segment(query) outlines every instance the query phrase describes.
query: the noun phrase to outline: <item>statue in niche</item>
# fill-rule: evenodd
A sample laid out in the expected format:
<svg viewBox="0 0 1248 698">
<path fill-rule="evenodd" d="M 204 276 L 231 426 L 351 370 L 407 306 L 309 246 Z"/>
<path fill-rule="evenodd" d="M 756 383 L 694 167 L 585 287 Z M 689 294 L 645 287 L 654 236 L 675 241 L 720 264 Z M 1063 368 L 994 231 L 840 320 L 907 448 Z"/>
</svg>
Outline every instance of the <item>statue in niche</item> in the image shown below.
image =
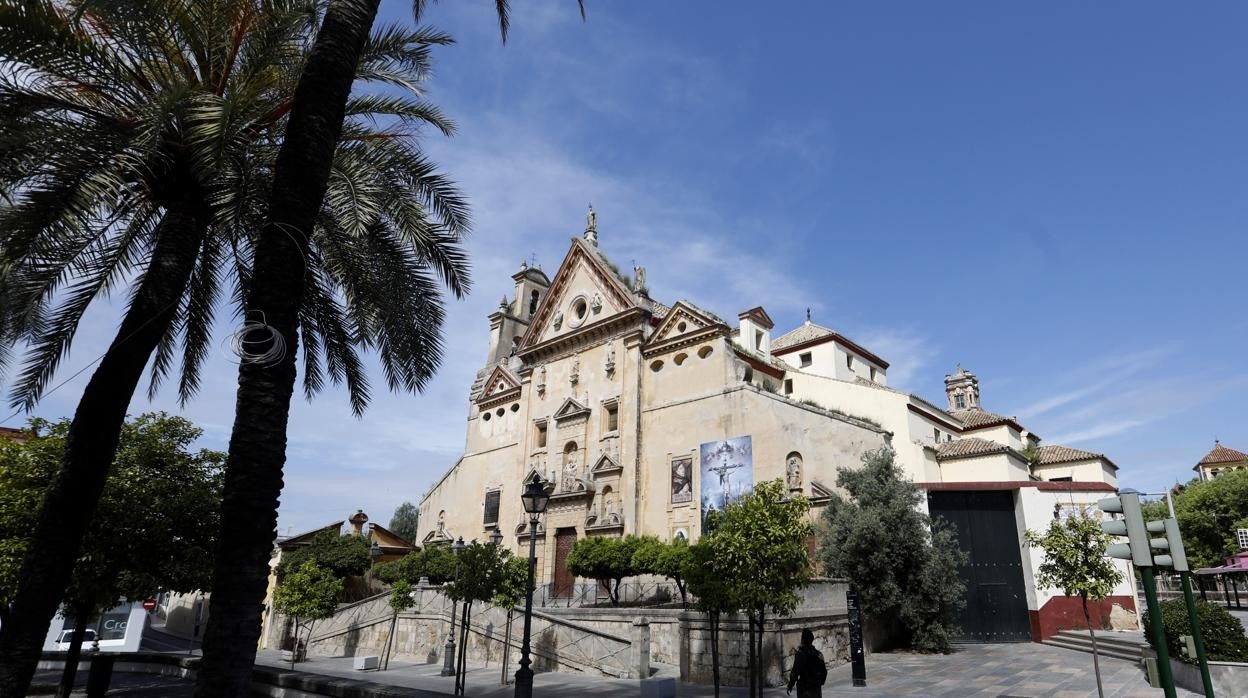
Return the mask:
<svg viewBox="0 0 1248 698">
<path fill-rule="evenodd" d="M 607 344 L 607 351 L 604 366 L 607 373 L 611 373 L 615 367 L 615 349 L 613 341 Z"/>
<path fill-rule="evenodd" d="M 443 537 L 445 534 L 445 510 L 439 512 L 437 522 L 437 533 L 439 537 Z"/>
<path fill-rule="evenodd" d="M 596 314 L 600 312 L 603 306 L 602 296 L 599 293 L 595 292 L 591 298 L 590 305 L 592 312 Z"/>
<path fill-rule="evenodd" d="M 568 492 L 576 491 L 579 478 L 579 450 L 574 448 L 565 453 L 565 461 L 562 482 L 562 487 L 563 491 Z"/>
<path fill-rule="evenodd" d="M 802 460 L 799 454 L 794 453 L 789 456 L 786 465 L 786 478 L 787 484 L 790 490 L 800 490 L 802 487 Z"/>
<path fill-rule="evenodd" d="M 563 323 L 563 311 L 557 311 L 553 321 L 553 327 L 555 330 L 559 330 Z"/>
<path fill-rule="evenodd" d="M 575 385 L 579 380 L 580 363 L 579 360 L 579 352 L 573 355 L 573 361 L 571 366 L 570 379 L 571 384 Z"/>
</svg>

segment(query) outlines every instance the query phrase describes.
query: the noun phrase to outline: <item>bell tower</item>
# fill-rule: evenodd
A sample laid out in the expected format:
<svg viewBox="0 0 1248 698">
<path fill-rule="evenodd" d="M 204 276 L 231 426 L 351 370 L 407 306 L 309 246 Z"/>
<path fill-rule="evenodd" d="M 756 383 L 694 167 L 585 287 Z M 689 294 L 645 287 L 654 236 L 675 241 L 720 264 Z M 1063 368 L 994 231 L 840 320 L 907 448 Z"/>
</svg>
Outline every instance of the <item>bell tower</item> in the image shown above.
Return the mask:
<svg viewBox="0 0 1248 698">
<path fill-rule="evenodd" d="M 491 331 L 489 355 L 487 359 L 487 366 L 495 365 L 513 354 L 519 339 L 527 329 L 550 284 L 548 277 L 538 268 L 522 261 L 520 270 L 512 275 L 515 286 L 515 297 L 510 299 L 503 297 L 496 311 L 489 316 Z"/>
<path fill-rule="evenodd" d="M 954 373 L 944 377 L 949 411 L 972 409 L 980 409 L 980 390 L 977 376 L 958 365 Z"/>
</svg>

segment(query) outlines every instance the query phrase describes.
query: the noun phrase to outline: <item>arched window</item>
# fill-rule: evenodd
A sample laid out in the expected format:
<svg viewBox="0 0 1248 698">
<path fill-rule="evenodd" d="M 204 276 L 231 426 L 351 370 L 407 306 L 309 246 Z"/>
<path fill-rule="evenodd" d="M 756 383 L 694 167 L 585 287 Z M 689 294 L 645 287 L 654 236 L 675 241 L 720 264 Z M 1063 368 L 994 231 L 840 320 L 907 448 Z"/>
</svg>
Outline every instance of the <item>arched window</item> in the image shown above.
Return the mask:
<svg viewBox="0 0 1248 698">
<path fill-rule="evenodd" d="M 539 295 L 539 291 L 534 290 L 531 292 L 531 296 L 529 304 L 528 313 L 531 317 L 535 313 L 538 305 Z"/>
</svg>

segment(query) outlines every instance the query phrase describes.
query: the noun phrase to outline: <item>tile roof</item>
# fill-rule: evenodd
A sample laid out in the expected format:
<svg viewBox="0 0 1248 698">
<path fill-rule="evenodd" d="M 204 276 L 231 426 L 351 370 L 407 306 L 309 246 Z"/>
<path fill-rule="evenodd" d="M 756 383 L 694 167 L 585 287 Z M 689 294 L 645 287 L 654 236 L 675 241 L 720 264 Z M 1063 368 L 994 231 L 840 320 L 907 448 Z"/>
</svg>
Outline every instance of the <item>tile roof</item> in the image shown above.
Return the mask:
<svg viewBox="0 0 1248 698">
<path fill-rule="evenodd" d="M 1233 462 L 1248 461 L 1248 454 L 1221 445 L 1220 442 L 1215 441 L 1215 445 L 1211 451 L 1203 458 L 1199 461 L 1199 465 L 1203 465 Z"/>
<path fill-rule="evenodd" d="M 856 352 L 885 369 L 889 366 L 887 361 L 845 336 L 831 329 L 818 325 L 808 320 L 800 326 L 772 340 L 770 349 L 774 352 L 782 352 L 789 348 L 825 338 L 839 341 L 847 345 Z"/>
<path fill-rule="evenodd" d="M 1038 461 L 1039 465 L 1045 465 L 1083 460 L 1100 459 L 1105 459 L 1103 454 L 1077 449 L 1062 445 L 1045 445 L 1038 448 Z"/>
<path fill-rule="evenodd" d="M 948 413 L 961 422 L 967 429 L 974 429 L 1006 423 L 1018 423 L 1014 417 L 1009 417 L 993 413 L 977 408 L 972 409 L 952 410 Z"/>
<path fill-rule="evenodd" d="M 813 323 L 807 322 L 795 329 L 780 336 L 772 341 L 771 346 L 773 350 L 779 350 L 819 338 L 837 336 L 837 333 L 832 330 Z"/>
<path fill-rule="evenodd" d="M 937 459 L 942 460 L 1004 453 L 1010 450 L 1008 446 L 992 441 L 976 437 L 970 437 L 942 443 L 937 446 Z"/>
</svg>

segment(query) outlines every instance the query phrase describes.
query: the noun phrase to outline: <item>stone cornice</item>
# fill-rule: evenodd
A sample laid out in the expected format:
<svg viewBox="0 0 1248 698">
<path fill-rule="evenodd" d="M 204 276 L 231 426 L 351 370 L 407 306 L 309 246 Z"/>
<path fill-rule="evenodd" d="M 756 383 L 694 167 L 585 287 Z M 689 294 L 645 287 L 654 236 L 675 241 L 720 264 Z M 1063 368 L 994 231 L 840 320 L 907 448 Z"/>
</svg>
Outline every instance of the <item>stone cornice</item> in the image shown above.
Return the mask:
<svg viewBox="0 0 1248 698">
<path fill-rule="evenodd" d="M 633 308 L 584 326 L 576 330 L 522 349 L 517 355 L 527 364 L 535 364 L 545 359 L 573 353 L 575 350 L 585 348 L 598 343 L 602 340 L 614 336 L 624 329 L 636 329 L 634 325 L 643 322 L 647 313 L 642 308 Z"/>
</svg>

